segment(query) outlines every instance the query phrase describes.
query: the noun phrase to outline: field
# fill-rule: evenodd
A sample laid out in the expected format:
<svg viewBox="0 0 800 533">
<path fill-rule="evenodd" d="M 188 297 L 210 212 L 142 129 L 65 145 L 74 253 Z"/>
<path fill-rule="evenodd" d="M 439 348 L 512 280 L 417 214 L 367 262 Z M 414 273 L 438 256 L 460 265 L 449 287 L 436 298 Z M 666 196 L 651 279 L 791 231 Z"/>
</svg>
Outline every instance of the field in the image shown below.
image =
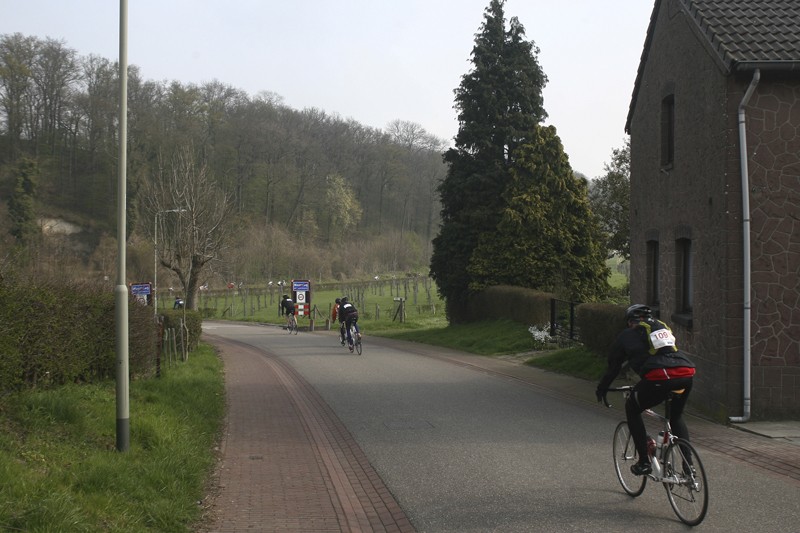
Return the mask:
<svg viewBox="0 0 800 533">
<path fill-rule="evenodd" d="M 316 288 L 312 282 L 309 300 L 310 314 L 297 317 L 301 328 L 309 328 L 313 319 L 314 329 L 327 328 L 336 297 L 347 296 L 359 311 L 359 324 L 366 333 L 388 330 L 396 331 L 415 330 L 445 327 L 447 323 L 442 302 L 429 280 L 425 278 L 413 278 L 405 280 L 346 284 L 327 284 Z M 275 324 L 280 324 L 285 321 L 279 311 L 279 304 L 282 294 L 290 292 L 274 287 L 267 288 L 241 289 L 201 294 L 199 306 L 206 318 L 213 318 Z M 404 313 L 400 310 L 401 303 Z"/>
</svg>

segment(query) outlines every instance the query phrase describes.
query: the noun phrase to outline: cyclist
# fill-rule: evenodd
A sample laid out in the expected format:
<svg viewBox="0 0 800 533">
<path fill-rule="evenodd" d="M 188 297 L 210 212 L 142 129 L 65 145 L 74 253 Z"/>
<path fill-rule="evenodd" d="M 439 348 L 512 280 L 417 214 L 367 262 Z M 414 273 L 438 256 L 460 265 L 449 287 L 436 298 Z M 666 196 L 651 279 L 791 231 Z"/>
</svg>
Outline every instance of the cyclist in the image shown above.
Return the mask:
<svg viewBox="0 0 800 533">
<path fill-rule="evenodd" d="M 280 304 L 280 312 L 283 316 L 285 314 L 287 322 L 287 328 L 288 330 L 291 322 L 291 318 L 295 312 L 295 305 L 292 299 L 287 295 L 283 295 Z"/>
<path fill-rule="evenodd" d="M 338 315 L 340 326 L 339 330 L 340 336 L 340 341 L 342 346 L 344 346 L 346 341 L 345 338 L 345 331 L 344 316 L 340 313 L 341 298 L 336 298 L 335 303 L 332 309 L 332 321 L 335 322 Z"/>
<path fill-rule="evenodd" d="M 348 297 L 344 297 L 341 299 L 339 313 L 340 319 L 343 323 L 347 338 L 347 343 L 351 352 L 354 348 L 354 340 L 351 335 L 350 330 L 351 326 L 355 325 L 356 333 L 358 330 L 357 324 L 358 318 L 358 312 L 355 306 L 349 302 Z"/>
<path fill-rule="evenodd" d="M 663 402 L 671 391 L 684 390 L 682 394 L 677 395 L 672 402 L 670 420 L 675 435 L 689 441 L 689 432 L 682 416 L 685 405 L 692 387 L 696 367 L 676 345 L 674 335 L 666 324 L 653 318 L 651 308 L 641 304 L 634 304 L 626 310 L 627 328 L 619 334 L 612 346 L 608 358 L 608 370 L 597 385 L 596 394 L 598 401 L 603 401 L 609 387 L 621 370 L 625 361 L 642 378 L 635 386 L 625 405 L 626 419 L 640 459 L 630 468 L 634 475 L 646 475 L 652 471 L 647 449 L 647 435 L 641 412 Z"/>
</svg>

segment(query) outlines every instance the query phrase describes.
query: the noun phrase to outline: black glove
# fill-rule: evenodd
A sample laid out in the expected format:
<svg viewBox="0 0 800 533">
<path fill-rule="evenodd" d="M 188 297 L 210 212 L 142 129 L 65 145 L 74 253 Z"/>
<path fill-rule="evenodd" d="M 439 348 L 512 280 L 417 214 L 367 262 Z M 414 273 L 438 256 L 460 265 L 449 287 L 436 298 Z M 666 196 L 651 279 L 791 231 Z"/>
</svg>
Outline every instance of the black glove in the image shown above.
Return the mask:
<svg viewBox="0 0 800 533">
<path fill-rule="evenodd" d="M 595 392 L 596 397 L 598 402 L 601 402 L 607 405 L 607 402 L 605 398 L 606 396 L 607 390 L 602 388 L 598 387 Z"/>
</svg>

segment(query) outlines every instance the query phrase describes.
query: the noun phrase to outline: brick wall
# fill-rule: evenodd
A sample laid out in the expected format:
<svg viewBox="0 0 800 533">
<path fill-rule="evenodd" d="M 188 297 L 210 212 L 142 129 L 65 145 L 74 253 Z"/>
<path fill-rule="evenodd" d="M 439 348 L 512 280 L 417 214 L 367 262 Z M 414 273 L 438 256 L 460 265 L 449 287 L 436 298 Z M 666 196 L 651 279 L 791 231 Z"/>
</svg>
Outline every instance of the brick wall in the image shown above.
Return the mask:
<svg viewBox="0 0 800 533">
<path fill-rule="evenodd" d="M 743 265 L 741 184 L 737 110 L 751 77 L 726 77 L 712 51 L 701 45 L 693 28 L 681 14 L 662 9 L 653 33 L 631 121 L 631 291 L 633 301 L 646 301 L 647 239 L 658 240 L 660 255 L 659 288 L 660 317 L 673 325 L 680 347 L 689 352 L 699 369 L 691 403 L 719 420 L 743 414 Z M 754 154 L 751 163 L 751 198 L 753 257 L 753 404 L 753 417 L 788 417 L 800 411 L 800 349 L 797 344 L 800 337 L 800 200 L 800 131 L 791 124 L 800 125 L 800 87 L 764 80 L 748 109 L 749 153 Z M 690 323 L 677 321 L 679 265 L 676 239 L 691 238 L 693 253 L 694 300 Z M 661 169 L 661 102 L 669 94 L 675 96 L 675 165 Z"/>
<path fill-rule="evenodd" d="M 750 169 L 752 304 L 752 374 L 754 415 L 762 417 L 800 415 L 800 82 L 787 82 L 766 73 L 762 75 L 762 80 L 747 112 L 749 165 Z"/>
</svg>

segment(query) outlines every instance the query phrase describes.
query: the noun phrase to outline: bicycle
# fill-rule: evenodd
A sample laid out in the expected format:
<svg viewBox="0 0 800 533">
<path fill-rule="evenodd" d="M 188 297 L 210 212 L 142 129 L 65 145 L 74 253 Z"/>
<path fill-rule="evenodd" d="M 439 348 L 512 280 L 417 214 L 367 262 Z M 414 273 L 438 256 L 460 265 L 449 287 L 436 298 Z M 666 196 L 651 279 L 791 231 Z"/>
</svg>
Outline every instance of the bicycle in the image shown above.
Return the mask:
<svg viewBox="0 0 800 533">
<path fill-rule="evenodd" d="M 690 526 L 698 525 L 704 520 L 708 507 L 708 489 L 706 473 L 697 451 L 691 443 L 672 434 L 669 418 L 671 402 L 675 395 L 683 393 L 683 390 L 670 392 L 665 402 L 665 416 L 648 409 L 644 412 L 665 422 L 663 429 L 658 435 L 657 441 L 648 436 L 648 451 L 653 471 L 649 475 L 635 476 L 629 468 L 638 461 L 638 455 L 626 421 L 621 421 L 615 429 L 613 444 L 613 459 L 617 477 L 625 492 L 634 498 L 641 495 L 645 488 L 648 478 L 663 485 L 672 508 L 680 520 Z M 624 386 L 607 390 L 621 392 L 627 401 L 634 386 Z M 603 402 L 607 407 L 611 407 L 604 395 Z"/>
<path fill-rule="evenodd" d="M 363 350 L 362 343 L 362 337 L 359 329 L 357 323 L 354 322 L 350 328 L 350 340 L 348 344 L 351 354 L 355 350 L 360 356 Z"/>
<path fill-rule="evenodd" d="M 296 317 L 294 314 L 290 314 L 287 326 L 288 333 L 290 334 L 295 333 L 293 334 L 297 335 L 299 330 L 297 322 Z"/>
</svg>

